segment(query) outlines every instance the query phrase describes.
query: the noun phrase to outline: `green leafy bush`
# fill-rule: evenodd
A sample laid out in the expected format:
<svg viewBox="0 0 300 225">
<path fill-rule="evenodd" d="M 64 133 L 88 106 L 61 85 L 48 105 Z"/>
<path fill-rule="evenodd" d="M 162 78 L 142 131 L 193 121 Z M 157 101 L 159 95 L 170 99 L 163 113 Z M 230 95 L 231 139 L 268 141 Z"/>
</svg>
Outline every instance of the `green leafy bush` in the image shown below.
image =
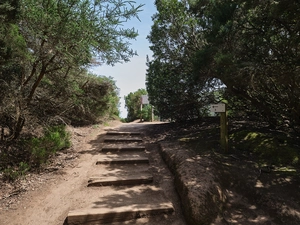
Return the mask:
<svg viewBox="0 0 300 225">
<path fill-rule="evenodd" d="M 145 105 L 143 108 L 141 114 L 142 112 L 142 117 L 144 121 L 151 121 L 152 119 L 152 109 L 151 105 Z"/>
<path fill-rule="evenodd" d="M 15 181 L 19 176 L 19 174 L 15 169 L 11 168 L 7 168 L 2 171 L 3 173 L 3 179 L 9 181 Z"/>
<path fill-rule="evenodd" d="M 70 147 L 70 134 L 66 130 L 64 124 L 63 125 L 50 127 L 45 131 L 43 136 L 39 137 L 32 137 L 28 139 L 24 140 L 20 140 L 16 146 L 12 149 L 5 149 L 1 152 L 0 150 L 0 171 L 2 174 L 3 180 L 10 181 L 14 181 L 19 178 L 25 175 L 31 169 L 37 168 L 46 163 L 50 156 L 63 149 Z"/>
<path fill-rule="evenodd" d="M 30 167 L 27 163 L 23 162 L 20 162 L 18 166 L 14 167 L 9 167 L 3 170 L 3 179 L 9 181 L 14 181 L 21 176 L 24 176 L 26 173 L 30 168 Z"/>
<path fill-rule="evenodd" d="M 70 147 L 69 133 L 65 131 L 65 126 L 55 126 L 50 128 L 46 131 L 44 136 L 39 138 L 33 138 L 27 141 L 26 144 L 26 148 L 30 153 L 30 163 L 35 166 L 38 166 L 46 162 L 50 155 L 54 154 L 58 151 L 62 149 Z"/>
</svg>

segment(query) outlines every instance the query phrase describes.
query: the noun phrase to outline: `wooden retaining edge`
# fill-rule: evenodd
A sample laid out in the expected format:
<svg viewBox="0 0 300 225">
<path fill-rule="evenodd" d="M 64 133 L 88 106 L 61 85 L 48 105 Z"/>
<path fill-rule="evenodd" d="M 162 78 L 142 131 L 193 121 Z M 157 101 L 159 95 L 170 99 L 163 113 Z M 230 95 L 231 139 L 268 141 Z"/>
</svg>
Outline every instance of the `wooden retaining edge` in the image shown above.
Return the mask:
<svg viewBox="0 0 300 225">
<path fill-rule="evenodd" d="M 67 222 L 68 225 L 75 225 L 90 224 L 97 225 L 124 221 L 139 218 L 144 215 L 155 215 L 164 213 L 169 214 L 174 213 L 174 208 L 171 202 L 162 202 L 164 203 L 148 204 L 133 204 L 133 205 L 114 208 L 112 209 L 107 207 L 99 208 L 83 209 L 81 210 L 71 211 L 68 213 Z"/>
<path fill-rule="evenodd" d="M 112 177 L 114 176 L 106 177 L 91 177 L 88 182 L 88 187 L 95 186 L 104 186 L 119 185 L 117 186 L 130 185 L 148 184 L 152 182 L 153 182 L 153 176 L 150 174 L 144 174 L 142 175 L 125 175 L 121 177 Z"/>
</svg>

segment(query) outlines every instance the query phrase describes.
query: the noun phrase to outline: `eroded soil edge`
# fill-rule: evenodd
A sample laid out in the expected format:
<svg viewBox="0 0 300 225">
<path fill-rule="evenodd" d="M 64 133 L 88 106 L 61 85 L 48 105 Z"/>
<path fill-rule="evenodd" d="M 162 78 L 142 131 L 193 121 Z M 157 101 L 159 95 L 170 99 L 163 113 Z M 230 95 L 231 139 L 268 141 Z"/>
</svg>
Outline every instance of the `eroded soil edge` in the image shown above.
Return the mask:
<svg viewBox="0 0 300 225">
<path fill-rule="evenodd" d="M 295 203 L 295 198 L 298 198 L 291 193 L 299 193 L 292 189 L 298 187 L 296 182 L 290 188 L 286 185 L 280 186 L 288 189 L 277 190 L 273 187 L 267 188 L 270 181 L 275 181 L 271 176 L 276 176 L 271 174 L 259 174 L 257 170 L 251 162 L 239 161 L 229 155 L 228 156 L 214 153 L 200 155 L 173 141 L 171 142 L 164 141 L 160 143 L 160 153 L 168 166 L 175 176 L 175 186 L 181 200 L 184 214 L 189 225 L 210 224 L 218 225 L 229 224 L 241 224 L 245 225 L 256 224 L 290 224 L 300 224 L 300 216 L 299 205 Z"/>
</svg>

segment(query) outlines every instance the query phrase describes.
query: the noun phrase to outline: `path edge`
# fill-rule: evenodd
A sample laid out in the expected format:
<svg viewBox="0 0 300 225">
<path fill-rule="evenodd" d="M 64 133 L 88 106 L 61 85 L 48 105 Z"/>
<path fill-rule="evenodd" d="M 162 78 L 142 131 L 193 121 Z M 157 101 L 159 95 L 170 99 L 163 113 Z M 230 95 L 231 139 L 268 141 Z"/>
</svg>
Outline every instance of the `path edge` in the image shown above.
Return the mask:
<svg viewBox="0 0 300 225">
<path fill-rule="evenodd" d="M 163 159 L 175 177 L 174 181 L 176 190 L 178 192 L 181 202 L 184 215 L 186 220 L 190 225 L 211 224 L 218 216 L 222 217 L 222 213 L 226 199 L 226 195 L 220 183 L 216 178 L 215 168 L 212 161 L 206 158 L 204 161 L 202 157 L 198 157 L 190 151 L 181 147 L 179 143 L 169 142 L 159 142 L 159 151 Z M 188 168 L 197 168 L 196 170 L 192 171 Z M 193 164 L 197 164 L 197 166 L 190 166 Z M 185 175 L 189 173 L 189 176 Z"/>
</svg>

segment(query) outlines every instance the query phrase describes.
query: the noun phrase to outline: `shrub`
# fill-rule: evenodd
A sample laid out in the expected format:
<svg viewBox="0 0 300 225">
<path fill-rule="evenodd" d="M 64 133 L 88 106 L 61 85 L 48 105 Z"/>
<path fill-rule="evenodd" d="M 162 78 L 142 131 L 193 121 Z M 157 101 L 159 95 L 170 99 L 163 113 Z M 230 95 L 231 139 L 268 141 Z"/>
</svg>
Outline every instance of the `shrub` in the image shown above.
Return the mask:
<svg viewBox="0 0 300 225">
<path fill-rule="evenodd" d="M 44 136 L 39 138 L 33 138 L 27 141 L 26 142 L 26 148 L 30 153 L 30 163 L 34 166 L 39 166 L 44 163 L 45 163 L 48 158 L 53 154 L 62 149 L 70 147 L 69 133 L 65 131 L 65 126 L 55 126 L 50 128 L 46 131 Z"/>
<path fill-rule="evenodd" d="M 56 153 L 58 151 L 70 147 L 71 144 L 69 139 L 70 137 L 69 133 L 66 131 L 65 126 L 54 126 L 49 128 L 45 131 L 43 136 L 39 137 L 33 137 L 17 141 L 17 144 L 9 146 L 3 146 L 2 150 L 0 147 L 0 171 L 2 174 L 3 180 L 9 181 L 13 181 L 26 174 L 30 169 L 37 168 L 43 164 L 46 163 L 50 156 Z"/>
<path fill-rule="evenodd" d="M 27 163 L 23 162 L 20 162 L 18 166 L 13 168 L 14 167 L 9 167 L 3 170 L 3 179 L 9 181 L 14 181 L 21 176 L 24 176 L 26 173 L 30 168 L 30 167 Z"/>
</svg>

